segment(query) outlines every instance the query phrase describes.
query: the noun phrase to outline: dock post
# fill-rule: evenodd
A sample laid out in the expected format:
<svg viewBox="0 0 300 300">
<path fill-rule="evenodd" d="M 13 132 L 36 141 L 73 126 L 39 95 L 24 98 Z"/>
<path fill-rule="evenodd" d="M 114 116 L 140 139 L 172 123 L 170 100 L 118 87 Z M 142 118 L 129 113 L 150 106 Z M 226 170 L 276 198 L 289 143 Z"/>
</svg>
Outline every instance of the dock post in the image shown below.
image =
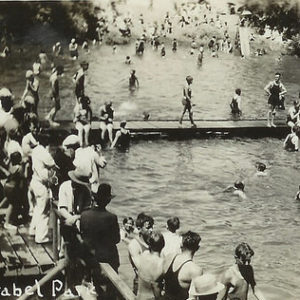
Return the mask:
<svg viewBox="0 0 300 300">
<path fill-rule="evenodd" d="M 51 202 L 51 214 L 52 232 L 52 237 L 53 241 L 52 242 L 53 258 L 55 262 L 57 262 L 59 257 L 58 248 L 58 224 L 58 220 L 57 216 L 55 212 L 53 200 Z"/>
</svg>

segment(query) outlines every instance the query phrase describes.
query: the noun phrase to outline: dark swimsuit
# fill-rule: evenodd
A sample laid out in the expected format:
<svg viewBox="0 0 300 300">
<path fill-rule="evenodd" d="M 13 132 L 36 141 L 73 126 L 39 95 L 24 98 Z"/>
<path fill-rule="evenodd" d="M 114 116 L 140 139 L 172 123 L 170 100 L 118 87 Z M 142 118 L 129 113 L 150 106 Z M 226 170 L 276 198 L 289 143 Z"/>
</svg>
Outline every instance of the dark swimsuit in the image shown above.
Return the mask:
<svg viewBox="0 0 300 300">
<path fill-rule="evenodd" d="M 280 93 L 280 89 L 281 91 L 280 85 L 278 85 L 274 83 L 272 87 L 271 86 L 270 91 L 271 95 L 270 95 L 268 100 L 268 104 L 272 105 L 274 107 L 278 106 L 280 103 L 279 95 Z"/>
<path fill-rule="evenodd" d="M 185 289 L 180 286 L 178 278 L 179 273 L 183 266 L 188 262 L 192 261 L 191 259 L 187 260 L 181 264 L 179 268 L 175 271 L 173 271 L 173 265 L 177 255 L 173 258 L 173 259 L 171 264 L 168 269 L 164 277 L 165 279 L 165 290 L 167 299 L 178 300 L 184 300 L 188 299 L 188 289 Z"/>
</svg>

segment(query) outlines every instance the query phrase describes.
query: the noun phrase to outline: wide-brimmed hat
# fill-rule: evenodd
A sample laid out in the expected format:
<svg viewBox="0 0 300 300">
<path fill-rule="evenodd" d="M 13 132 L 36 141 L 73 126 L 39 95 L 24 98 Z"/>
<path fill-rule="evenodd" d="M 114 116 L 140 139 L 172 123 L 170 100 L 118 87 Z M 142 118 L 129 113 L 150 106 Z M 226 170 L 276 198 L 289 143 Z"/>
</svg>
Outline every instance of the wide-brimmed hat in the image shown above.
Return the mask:
<svg viewBox="0 0 300 300">
<path fill-rule="evenodd" d="M 209 274 L 204 274 L 204 275 L 197 277 L 194 281 L 194 282 L 192 294 L 195 296 L 208 295 L 212 295 L 217 293 L 224 289 L 225 287 L 222 283 L 218 282 L 215 281 L 215 277 L 213 275 Z"/>
<path fill-rule="evenodd" d="M 69 178 L 73 181 L 77 183 L 82 185 L 89 186 L 90 183 L 89 178 L 90 180 L 90 176 L 86 176 L 81 170 L 77 168 L 77 169 L 68 172 L 68 174 Z"/>
</svg>

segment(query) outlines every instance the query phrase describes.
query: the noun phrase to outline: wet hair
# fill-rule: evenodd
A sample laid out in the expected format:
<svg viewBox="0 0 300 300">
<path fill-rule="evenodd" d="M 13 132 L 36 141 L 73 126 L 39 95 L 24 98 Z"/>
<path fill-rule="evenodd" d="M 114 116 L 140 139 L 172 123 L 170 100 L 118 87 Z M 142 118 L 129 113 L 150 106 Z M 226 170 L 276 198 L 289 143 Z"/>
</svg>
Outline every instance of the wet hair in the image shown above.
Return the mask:
<svg viewBox="0 0 300 300">
<path fill-rule="evenodd" d="M 280 72 L 276 72 L 275 75 L 276 76 L 277 75 L 281 76 L 281 73 Z"/>
<path fill-rule="evenodd" d="M 145 223 L 148 221 L 152 228 L 154 224 L 154 219 L 150 216 L 145 214 L 145 213 L 141 212 L 143 213 L 140 213 L 137 217 L 136 222 L 136 226 L 138 229 L 142 228 Z"/>
<path fill-rule="evenodd" d="M 121 128 L 125 128 L 127 123 L 124 119 L 123 121 L 120 122 L 120 126 Z"/>
<path fill-rule="evenodd" d="M 182 234 L 182 248 L 185 249 L 189 250 L 193 252 L 196 252 L 199 248 L 199 243 L 201 242 L 201 238 L 200 235 L 194 232 L 190 231 L 186 232 L 187 233 Z"/>
<path fill-rule="evenodd" d="M 193 77 L 189 75 L 186 77 L 186 81 L 190 81 L 193 80 Z"/>
<path fill-rule="evenodd" d="M 235 257 L 238 258 L 244 262 L 245 262 L 250 259 L 254 254 L 254 253 L 253 249 L 249 246 L 249 244 L 242 242 L 236 247 L 235 252 Z"/>
<path fill-rule="evenodd" d="M 164 248 L 165 244 L 164 238 L 163 235 L 159 232 L 153 232 L 150 237 L 148 241 L 149 245 L 149 249 L 152 251 L 159 252 Z"/>
<path fill-rule="evenodd" d="M 254 255 L 254 251 L 252 249 L 247 243 L 243 242 L 236 247 L 235 252 L 235 258 L 239 259 L 244 263 L 248 261 L 250 261 L 251 257 Z M 248 284 L 250 284 L 252 288 L 254 288 L 256 284 L 254 276 L 254 271 L 251 265 L 239 264 L 238 263 L 238 267 L 240 272 L 242 276 Z"/>
<path fill-rule="evenodd" d="M 261 172 L 264 172 L 266 169 L 266 165 L 264 163 L 258 162 L 257 161 L 256 166 L 257 170 Z"/>
<path fill-rule="evenodd" d="M 10 158 L 10 160 L 13 166 L 20 164 L 21 164 L 22 160 L 22 156 L 20 152 L 13 152 L 15 153 L 11 153 Z"/>
<path fill-rule="evenodd" d="M 235 92 L 237 95 L 241 95 L 241 89 L 239 88 L 238 87 L 235 91 Z"/>
<path fill-rule="evenodd" d="M 123 225 L 127 224 L 129 222 L 127 221 L 132 221 L 133 226 L 134 225 L 134 221 L 132 217 L 125 217 L 123 220 Z"/>
<path fill-rule="evenodd" d="M 171 218 L 167 220 L 167 224 L 169 231 L 173 232 L 174 234 L 178 228 L 179 230 L 180 225 L 180 221 L 178 217 L 174 217 L 172 218 Z"/>
<path fill-rule="evenodd" d="M 244 191 L 244 187 L 245 187 L 244 183 L 241 181 L 237 181 L 234 183 L 234 187 L 240 190 Z"/>
</svg>

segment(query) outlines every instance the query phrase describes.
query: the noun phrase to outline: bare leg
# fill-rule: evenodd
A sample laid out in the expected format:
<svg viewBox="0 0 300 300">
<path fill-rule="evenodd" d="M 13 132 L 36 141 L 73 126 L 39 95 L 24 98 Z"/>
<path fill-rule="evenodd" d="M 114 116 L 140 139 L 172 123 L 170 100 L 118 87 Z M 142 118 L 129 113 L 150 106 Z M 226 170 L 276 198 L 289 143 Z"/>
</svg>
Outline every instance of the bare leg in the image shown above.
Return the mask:
<svg viewBox="0 0 300 300">
<path fill-rule="evenodd" d="M 107 127 L 109 139 L 109 140 L 112 145 L 113 139 L 113 125 L 112 124 L 108 124 Z"/>
<path fill-rule="evenodd" d="M 89 145 L 89 141 L 90 127 L 88 124 L 85 128 L 85 138 L 84 136 L 85 140 L 85 146 L 88 146 Z"/>
<path fill-rule="evenodd" d="M 179 122 L 181 124 L 182 124 L 183 118 L 186 111 L 186 106 L 185 106 L 180 119 Z"/>
</svg>

